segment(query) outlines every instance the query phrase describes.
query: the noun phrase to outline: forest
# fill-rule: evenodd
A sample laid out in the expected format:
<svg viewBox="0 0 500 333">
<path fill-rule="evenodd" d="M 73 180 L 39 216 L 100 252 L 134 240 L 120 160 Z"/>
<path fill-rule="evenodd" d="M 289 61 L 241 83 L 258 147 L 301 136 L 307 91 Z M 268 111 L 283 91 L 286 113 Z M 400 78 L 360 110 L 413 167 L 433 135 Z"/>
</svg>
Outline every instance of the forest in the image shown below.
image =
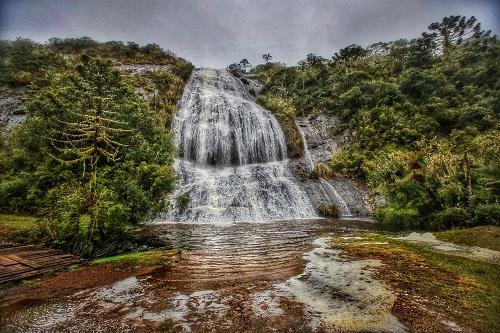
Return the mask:
<svg viewBox="0 0 500 333">
<path fill-rule="evenodd" d="M 238 75 L 249 75 L 258 78 L 265 86 L 259 101 L 276 114 L 286 132 L 291 156 L 299 156 L 302 152 L 302 143 L 294 120 L 296 116 L 314 116 L 323 113 L 338 115 L 344 124 L 334 134 L 345 133 L 351 141 L 340 153 L 334 155 L 329 163 L 315 165 L 316 173 L 326 177 L 338 174 L 360 179 L 386 198 L 386 203 L 376 208 L 375 213 L 378 220 L 396 227 L 438 229 L 500 223 L 500 134 L 499 130 L 500 102 L 500 44 L 496 36 L 482 29 L 475 17 L 450 16 L 432 24 L 417 39 L 375 43 L 367 47 L 352 44 L 338 51 L 329 59 L 310 53 L 295 66 L 273 63 L 269 54 L 262 55 L 265 62 L 247 71 L 247 60 L 231 65 L 227 69 Z"/>
<path fill-rule="evenodd" d="M 13 87 L 25 87 L 28 91 L 23 112 L 28 116 L 25 122 L 0 136 L 0 211 L 41 217 L 40 227 L 25 236 L 32 239 L 42 239 L 47 243 L 81 255 L 94 256 L 126 249 L 130 233 L 147 217 L 165 208 L 166 200 L 158 200 L 172 190 L 175 178 L 171 165 L 176 154 L 170 131 L 170 120 L 193 66 L 189 63 L 154 44 L 141 47 L 134 43 L 111 42 L 103 43 L 84 37 L 72 39 L 50 39 L 48 44 L 39 44 L 26 39 L 0 42 L 0 76 L 4 84 Z M 119 62 L 130 64 L 151 64 L 169 66 L 170 71 L 150 72 L 140 76 L 125 75 L 116 68 Z"/>
</svg>

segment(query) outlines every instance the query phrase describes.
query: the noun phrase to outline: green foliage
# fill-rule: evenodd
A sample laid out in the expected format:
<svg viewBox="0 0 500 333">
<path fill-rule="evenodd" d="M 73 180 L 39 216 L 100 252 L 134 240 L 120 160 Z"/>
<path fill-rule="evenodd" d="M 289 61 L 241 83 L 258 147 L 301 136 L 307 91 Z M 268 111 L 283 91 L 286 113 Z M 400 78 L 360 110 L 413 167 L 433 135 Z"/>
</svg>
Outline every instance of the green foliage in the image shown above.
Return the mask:
<svg viewBox="0 0 500 333">
<path fill-rule="evenodd" d="M 500 63 L 500 42 L 482 29 L 474 17 L 451 16 L 430 25 L 429 30 L 416 39 L 376 43 L 366 48 L 356 45 L 351 45 L 339 51 L 329 60 L 310 54 L 295 67 L 279 67 L 258 71 L 259 65 L 254 70 L 254 75 L 264 83 L 263 101 L 285 101 L 294 114 L 312 116 L 319 113 L 335 114 L 342 119 L 344 132 L 352 143 L 334 155 L 329 167 L 332 172 L 351 175 L 362 179 L 386 198 L 386 205 L 377 209 L 377 217 L 386 222 L 405 227 L 413 226 L 443 228 L 455 226 L 488 223 L 498 223 L 497 210 L 500 192 L 500 121 Z M 322 165 L 319 173 L 330 173 Z M 273 110 L 273 102 L 263 104 Z"/>
<path fill-rule="evenodd" d="M 149 250 L 147 251 L 138 251 L 130 252 L 113 256 L 95 259 L 91 261 L 91 265 L 97 265 L 110 264 L 116 266 L 121 266 L 128 267 L 137 265 L 144 266 L 152 266 L 163 265 L 171 263 L 181 252 L 180 250 Z"/>
<path fill-rule="evenodd" d="M 314 164 L 313 174 L 318 177 L 325 178 L 330 178 L 334 175 L 332 170 L 330 166 L 328 164 L 319 162 L 321 163 Z"/>
<path fill-rule="evenodd" d="M 395 207 L 380 207 L 375 210 L 375 215 L 378 220 L 391 225 L 406 228 L 416 227 L 420 226 L 419 219 L 419 215 L 417 210 L 413 208 Z"/>
<path fill-rule="evenodd" d="M 491 225 L 500 226 L 500 205 L 497 203 L 493 203 L 491 204 L 482 204 L 474 207 L 474 223 L 477 224 L 487 225 Z"/>
<path fill-rule="evenodd" d="M 296 123 L 295 111 L 292 105 L 285 100 L 278 97 L 271 97 L 269 96 L 265 97 L 259 96 L 257 101 L 266 108 L 273 112 L 273 113 L 279 122 L 284 133 L 287 145 L 288 156 L 293 158 L 303 156 L 303 140 Z"/>
<path fill-rule="evenodd" d="M 185 60 L 176 56 L 171 51 L 162 49 L 158 44 L 148 44 L 141 46 L 133 42 L 112 41 L 101 43 L 87 37 L 79 38 L 50 38 L 47 44 L 39 44 L 27 39 L 19 38 L 14 41 L 0 40 L 0 84 L 7 84 L 13 86 L 24 86 L 43 78 L 48 72 L 68 69 L 78 63 L 81 55 L 86 54 L 93 57 L 108 58 L 119 62 L 131 64 L 151 64 L 171 65 L 172 72 L 184 81 L 188 78 L 193 66 Z"/>
<path fill-rule="evenodd" d="M 321 204 L 317 209 L 319 214 L 324 217 L 329 217 L 336 218 L 340 216 L 340 211 L 338 207 L 333 205 L 331 205 Z"/>
<path fill-rule="evenodd" d="M 471 222 L 471 217 L 469 213 L 466 209 L 459 207 L 449 207 L 435 213 L 432 219 L 432 224 L 433 222 L 435 228 L 448 228 L 460 226 L 465 226 Z"/>
<path fill-rule="evenodd" d="M 147 74 L 141 77 L 122 76 L 109 61 L 84 55 L 81 62 L 69 68 L 59 68 L 39 77 L 31 87 L 31 93 L 27 101 L 28 119 L 12 131 L 0 143 L 0 211 L 29 213 L 41 216 L 41 224 L 45 241 L 84 256 L 95 256 L 114 252 L 127 246 L 129 231 L 146 218 L 164 209 L 166 201 L 162 199 L 173 189 L 175 177 L 172 167 L 173 159 L 176 153 L 169 127 L 171 116 L 180 97 L 187 76 L 184 70 Z M 78 49 L 83 53 L 93 44 L 98 50 L 102 47 L 88 39 L 75 44 L 73 51 Z M 140 98 L 133 90 L 143 86 L 158 93 L 152 97 Z M 153 48 L 150 55 L 162 56 Z M 86 45 L 80 49 L 75 45 Z"/>
<path fill-rule="evenodd" d="M 43 75 L 42 71 L 49 71 L 57 68 L 61 68 L 65 67 L 65 61 L 62 56 L 50 50 L 46 47 L 27 39 L 18 38 L 14 41 L 8 41 L 4 40 L 0 41 L 0 84 L 7 84 L 15 86 L 29 85 L 35 79 Z"/>
<path fill-rule="evenodd" d="M 37 219 L 33 217 L 29 216 L 14 215 L 8 214 L 0 214 L 0 241 L 12 241 L 22 243 L 32 240 L 39 236 L 40 232 L 40 227 Z"/>
</svg>

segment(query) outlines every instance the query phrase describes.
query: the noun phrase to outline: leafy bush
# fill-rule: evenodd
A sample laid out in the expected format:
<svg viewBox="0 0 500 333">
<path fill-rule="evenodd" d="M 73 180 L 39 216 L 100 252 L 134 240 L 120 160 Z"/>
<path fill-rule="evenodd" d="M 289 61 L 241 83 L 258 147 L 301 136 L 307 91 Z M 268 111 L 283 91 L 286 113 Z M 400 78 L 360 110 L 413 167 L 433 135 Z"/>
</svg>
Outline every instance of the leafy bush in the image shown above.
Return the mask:
<svg viewBox="0 0 500 333">
<path fill-rule="evenodd" d="M 322 204 L 317 208 L 319 214 L 324 217 L 329 217 L 336 218 L 340 216 L 340 211 L 338 207 L 334 205 L 330 205 Z"/>
<path fill-rule="evenodd" d="M 483 225 L 489 224 L 499 226 L 500 224 L 500 205 L 497 203 L 493 203 L 491 204 L 485 204 L 479 205 L 475 207 L 473 212 L 474 216 L 474 224 Z"/>
<path fill-rule="evenodd" d="M 377 219 L 386 224 L 394 226 L 406 228 L 417 227 L 421 226 L 420 214 L 416 209 L 412 208 L 390 207 L 380 207 L 375 209 L 375 215 Z"/>
<path fill-rule="evenodd" d="M 296 123 L 295 112 L 294 107 L 279 97 L 268 97 L 258 96 L 260 97 L 256 100 L 267 109 L 271 110 L 280 124 L 285 136 L 288 152 L 288 156 L 294 158 L 303 156 L 303 140 Z"/>
<path fill-rule="evenodd" d="M 111 253 L 122 249 L 128 245 L 129 232 L 147 217 L 165 209 L 166 201 L 162 199 L 173 189 L 175 179 L 172 164 L 176 153 L 168 127 L 171 115 L 182 92 L 184 81 L 173 73 L 155 74 L 144 79 L 122 76 L 108 60 L 94 59 L 85 54 L 74 68 L 51 72 L 35 85 L 27 102 L 28 118 L 24 123 L 16 127 L 7 139 L 1 142 L 0 157 L 0 211 L 34 213 L 43 217 L 41 221 L 44 239 L 50 244 L 67 249 L 74 253 L 89 257 Z M 143 79 L 157 91 L 157 100 L 151 101 L 141 99 L 134 93 L 133 86 Z M 157 51 L 154 47 L 147 53 L 156 58 Z"/>
<path fill-rule="evenodd" d="M 450 207 L 443 210 L 439 211 L 431 216 L 431 224 L 435 229 L 439 229 L 457 227 L 463 227 L 471 224 L 471 217 L 469 213 L 466 209 L 459 207 Z"/>
<path fill-rule="evenodd" d="M 319 162 L 320 163 L 316 163 L 313 170 L 313 174 L 318 177 L 325 178 L 330 178 L 334 175 L 332 170 L 328 164 Z"/>
<path fill-rule="evenodd" d="M 189 193 L 187 193 L 183 195 L 178 199 L 178 206 L 179 206 L 181 211 L 183 211 L 187 209 L 191 200 Z"/>
</svg>

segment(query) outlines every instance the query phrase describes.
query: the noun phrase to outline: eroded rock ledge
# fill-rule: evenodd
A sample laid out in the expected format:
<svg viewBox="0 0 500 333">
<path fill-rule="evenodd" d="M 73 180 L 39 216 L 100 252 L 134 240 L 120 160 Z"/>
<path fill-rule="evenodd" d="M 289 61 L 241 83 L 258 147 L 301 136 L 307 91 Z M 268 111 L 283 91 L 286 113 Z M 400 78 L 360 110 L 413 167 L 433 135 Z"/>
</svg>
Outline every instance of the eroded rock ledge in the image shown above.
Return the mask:
<svg viewBox="0 0 500 333">
<path fill-rule="evenodd" d="M 320 114 L 304 117 L 297 117 L 297 123 L 303 133 L 313 164 L 329 162 L 332 156 L 344 146 L 350 143 L 345 131 L 338 130 L 341 125 L 340 119 L 334 115 Z M 374 204 L 380 199 L 364 185 L 354 179 L 336 176 L 331 179 L 325 180 L 332 186 L 348 207 L 352 215 L 361 216 L 368 216 L 372 214 Z M 290 161 L 292 169 L 308 194 L 311 200 L 316 208 L 323 204 L 330 205 L 339 205 L 338 200 L 332 196 L 324 182 L 318 179 L 308 177 L 306 162 L 304 159 L 295 159 Z"/>
</svg>

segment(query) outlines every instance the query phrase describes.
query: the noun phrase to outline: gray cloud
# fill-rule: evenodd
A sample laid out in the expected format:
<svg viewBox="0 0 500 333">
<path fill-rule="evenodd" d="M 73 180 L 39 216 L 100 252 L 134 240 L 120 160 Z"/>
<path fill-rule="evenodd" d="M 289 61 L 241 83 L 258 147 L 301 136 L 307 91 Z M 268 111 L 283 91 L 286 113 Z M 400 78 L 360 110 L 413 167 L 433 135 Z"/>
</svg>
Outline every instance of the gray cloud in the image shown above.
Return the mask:
<svg viewBox="0 0 500 333">
<path fill-rule="evenodd" d="M 134 41 L 141 43 L 155 42 L 188 59 L 198 66 L 223 67 L 246 56 L 253 63 L 260 63 L 262 53 L 272 52 L 275 60 L 293 64 L 312 52 L 328 57 L 341 48 L 353 43 L 366 45 L 379 41 L 387 41 L 399 38 L 412 38 L 418 36 L 431 23 L 451 14 L 474 15 L 483 23 L 484 28 L 491 29 L 496 33 L 500 30 L 499 7 L 494 1 L 448 0 L 435 1 L 429 0 L 296 0 L 269 1 L 261 0 L 167 0 L 0 0 L 0 39 L 11 39 L 20 36 L 42 42 L 53 36 L 62 37 L 89 36 L 102 41 L 111 40 Z"/>
</svg>

